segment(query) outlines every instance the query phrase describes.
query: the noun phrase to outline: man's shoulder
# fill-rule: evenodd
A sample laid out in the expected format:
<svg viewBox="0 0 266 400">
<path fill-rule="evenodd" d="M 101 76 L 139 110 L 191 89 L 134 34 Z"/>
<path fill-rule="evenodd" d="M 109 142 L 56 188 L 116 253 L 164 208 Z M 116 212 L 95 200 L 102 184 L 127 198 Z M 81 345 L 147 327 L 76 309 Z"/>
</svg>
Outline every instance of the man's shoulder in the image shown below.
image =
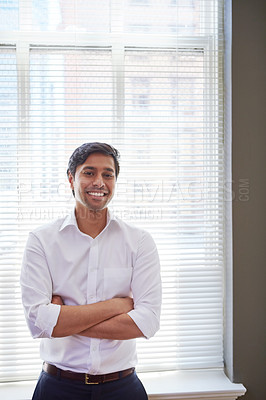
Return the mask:
<svg viewBox="0 0 266 400">
<path fill-rule="evenodd" d="M 150 232 L 143 227 L 135 225 L 133 223 L 123 220 L 119 218 L 114 218 L 114 224 L 112 228 L 116 227 L 113 231 L 114 233 L 117 228 L 117 234 L 116 238 L 128 248 L 131 248 L 133 252 L 142 255 L 150 251 L 156 250 L 156 244 L 154 239 Z"/>
<path fill-rule="evenodd" d="M 59 232 L 61 227 L 65 220 L 68 216 L 66 216 L 48 222 L 35 228 L 31 231 L 31 233 L 37 236 L 48 235 L 52 235 L 53 233 L 57 233 Z"/>
<path fill-rule="evenodd" d="M 125 233 L 139 238 L 143 236 L 150 236 L 149 232 L 145 229 L 142 227 L 135 225 L 133 222 L 122 219 L 115 216 L 113 219 L 113 222 L 118 228 L 119 229 Z"/>
<path fill-rule="evenodd" d="M 137 226 L 133 223 L 130 221 L 122 219 L 115 215 L 113 218 L 113 222 L 118 226 L 123 229 L 128 229 L 129 231 L 138 232 L 142 232 L 143 230 L 143 229 Z"/>
</svg>

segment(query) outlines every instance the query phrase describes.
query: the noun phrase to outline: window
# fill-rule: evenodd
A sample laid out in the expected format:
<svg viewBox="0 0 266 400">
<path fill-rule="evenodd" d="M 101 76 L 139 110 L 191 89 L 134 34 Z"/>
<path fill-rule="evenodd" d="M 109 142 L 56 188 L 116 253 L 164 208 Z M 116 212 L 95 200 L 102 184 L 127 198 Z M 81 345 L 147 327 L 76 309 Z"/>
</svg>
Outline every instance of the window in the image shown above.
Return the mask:
<svg viewBox="0 0 266 400">
<path fill-rule="evenodd" d="M 1 109 L 0 138 L 1 169 L 0 294 L 1 319 L 0 328 L 0 380 L 7 381 L 36 378 L 40 368 L 38 342 L 31 339 L 25 324 L 20 298 L 19 280 L 21 260 L 26 239 L 29 231 L 45 222 L 63 215 L 73 207 L 72 195 L 66 180 L 66 167 L 69 156 L 77 146 L 87 141 L 106 141 L 117 147 L 121 153 L 121 173 L 112 207 L 117 215 L 149 230 L 157 243 L 162 265 L 163 299 L 161 330 L 149 341 L 139 340 L 139 371 L 223 368 L 223 306 L 224 232 L 223 181 L 224 177 L 223 76 L 223 2 L 216 0 L 195 0 L 189 3 L 166 1 L 52 1 L 0 1 L 0 15 L 4 16 L 5 24 L 1 25 L 0 70 L 0 101 Z"/>
</svg>

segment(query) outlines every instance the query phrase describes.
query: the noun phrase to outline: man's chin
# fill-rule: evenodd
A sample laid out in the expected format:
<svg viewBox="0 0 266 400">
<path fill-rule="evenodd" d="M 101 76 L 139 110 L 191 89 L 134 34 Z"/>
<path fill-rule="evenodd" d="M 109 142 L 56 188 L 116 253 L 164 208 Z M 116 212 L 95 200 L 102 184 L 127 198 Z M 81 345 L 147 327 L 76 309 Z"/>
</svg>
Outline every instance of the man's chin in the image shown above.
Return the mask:
<svg viewBox="0 0 266 400">
<path fill-rule="evenodd" d="M 104 212 L 102 211 L 106 210 L 109 202 L 106 203 L 101 205 L 96 205 L 88 204 L 87 202 L 86 206 L 89 211 L 97 213 Z"/>
</svg>

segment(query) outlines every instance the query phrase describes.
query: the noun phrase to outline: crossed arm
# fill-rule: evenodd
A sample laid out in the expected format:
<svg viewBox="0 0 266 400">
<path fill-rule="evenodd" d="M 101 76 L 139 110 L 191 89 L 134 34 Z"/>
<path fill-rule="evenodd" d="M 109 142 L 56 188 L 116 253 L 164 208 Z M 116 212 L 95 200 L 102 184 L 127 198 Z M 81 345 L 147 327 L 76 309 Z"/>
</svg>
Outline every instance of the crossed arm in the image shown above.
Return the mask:
<svg viewBox="0 0 266 400">
<path fill-rule="evenodd" d="M 92 304 L 82 305 L 64 305 L 60 296 L 53 296 L 51 303 L 51 297 L 54 287 L 46 258 L 45 252 L 39 239 L 33 233 L 29 238 L 24 256 L 21 277 L 22 300 L 28 326 L 33 337 L 40 338 L 62 337 L 75 335 L 114 340 L 125 340 L 144 336 L 148 338 L 152 337 L 159 328 L 159 323 L 161 296 L 161 289 L 159 260 L 155 245 L 150 235 L 144 234 L 139 244 L 138 255 L 135 261 L 130 286 L 134 299 L 134 305 L 132 299 L 128 297 L 122 298 L 116 298 Z M 67 284 L 63 294 L 67 297 Z M 52 266 L 53 261 L 49 260 Z M 58 290 L 61 290 L 60 284 Z"/>
<path fill-rule="evenodd" d="M 57 323 L 53 330 L 52 337 L 62 337 L 77 334 L 84 336 L 96 338 L 118 340 L 125 340 L 143 336 L 143 334 L 127 313 L 134 308 L 133 299 L 129 297 L 123 298 L 114 298 L 109 300 L 87 305 L 75 306 L 65 306 L 60 296 L 52 296 L 52 303 L 60 305 L 61 308 Z"/>
</svg>

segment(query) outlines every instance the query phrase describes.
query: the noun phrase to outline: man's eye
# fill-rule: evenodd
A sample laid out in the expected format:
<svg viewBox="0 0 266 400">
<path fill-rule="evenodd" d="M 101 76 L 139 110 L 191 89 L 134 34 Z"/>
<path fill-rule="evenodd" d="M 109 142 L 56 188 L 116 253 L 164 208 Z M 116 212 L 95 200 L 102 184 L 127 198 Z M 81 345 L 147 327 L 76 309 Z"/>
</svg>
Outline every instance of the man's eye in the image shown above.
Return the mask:
<svg viewBox="0 0 266 400">
<path fill-rule="evenodd" d="M 85 171 L 84 174 L 91 176 L 92 174 L 92 172 Z"/>
</svg>

